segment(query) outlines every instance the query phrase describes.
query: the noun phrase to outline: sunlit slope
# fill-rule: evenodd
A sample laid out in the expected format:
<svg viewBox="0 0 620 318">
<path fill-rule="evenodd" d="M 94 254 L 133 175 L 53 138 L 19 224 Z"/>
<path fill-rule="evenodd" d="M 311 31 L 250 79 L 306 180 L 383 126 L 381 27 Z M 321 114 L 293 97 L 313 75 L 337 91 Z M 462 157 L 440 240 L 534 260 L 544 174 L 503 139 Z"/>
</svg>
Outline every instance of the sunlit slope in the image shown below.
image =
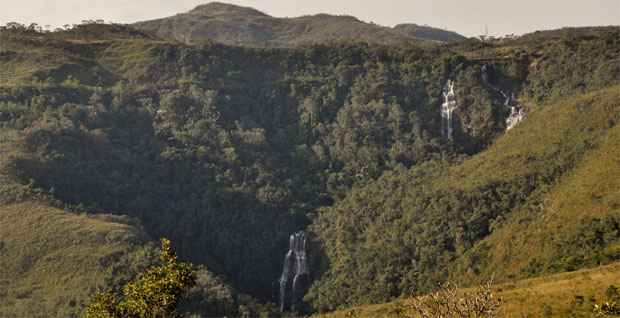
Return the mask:
<svg viewBox="0 0 620 318">
<path fill-rule="evenodd" d="M 485 151 L 454 163 L 443 160 L 413 168 L 407 173 L 388 173 L 371 185 L 356 189 L 344 200 L 321 212 L 312 228 L 322 242 L 331 266 L 311 290 L 308 299 L 324 310 L 354 305 L 386 301 L 413 290 L 430 291 L 441 281 L 452 280 L 464 285 L 492 279 L 502 282 L 592 267 L 617 261 L 620 238 L 618 145 L 620 112 L 620 86 L 613 87 L 537 106 L 519 126 L 507 132 Z"/>
<path fill-rule="evenodd" d="M 500 317 L 546 316 L 551 317 L 591 317 L 593 304 L 604 300 L 603 294 L 609 285 L 620 283 L 620 263 L 599 267 L 597 264 L 619 259 L 620 181 L 620 128 L 617 124 L 620 113 L 620 88 L 616 87 L 545 106 L 531 114 L 525 122 L 499 139 L 491 148 L 451 168 L 446 176 L 434 179 L 436 188 L 452 191 L 474 191 L 495 184 L 516 184 L 527 178 L 541 179 L 508 214 L 497 221 L 491 235 L 479 242 L 452 267 L 451 280 L 471 283 L 494 279 L 505 282 L 495 287 L 503 303 Z M 380 305 L 356 307 L 320 317 L 397 317 L 400 301 Z M 542 275 L 534 279 L 514 280 L 532 275 Z M 593 267 L 585 270 L 571 271 L 584 267 Z M 547 272 L 569 272 L 547 275 Z"/>
<path fill-rule="evenodd" d="M 137 251 L 136 244 L 143 242 L 143 234 L 135 227 L 128 225 L 71 213 L 37 203 L 21 203 L 0 206 L 0 285 L 0 317 L 71 317 L 79 315 L 85 303 L 98 288 L 106 286 L 114 265 L 123 266 L 115 263 Z"/>
<path fill-rule="evenodd" d="M 486 267 L 487 276 L 501 274 L 502 277 L 510 277 L 529 271 L 552 271 L 571 270 L 586 265 L 594 265 L 608 259 L 620 259 L 620 247 L 617 237 L 620 212 L 620 126 L 616 126 L 605 136 L 601 145 L 587 155 L 584 161 L 573 171 L 568 174 L 536 205 L 521 209 L 512 216 L 501 229 L 479 244 L 477 250 L 490 246 Z"/>
<path fill-rule="evenodd" d="M 600 93 L 587 95 L 554 107 L 543 108 L 531 116 L 530 121 L 498 141 L 497 145 L 453 170 L 452 174 L 465 173 L 475 176 L 464 180 L 461 186 L 467 188 L 479 182 L 504 182 L 521 176 L 547 178 L 551 174 L 560 176 L 533 190 L 527 200 L 516 206 L 511 214 L 495 223 L 497 229 L 467 253 L 468 267 L 456 272 L 455 278 L 474 273 L 470 279 L 477 281 L 493 277 L 504 279 L 534 275 L 546 272 L 568 271 L 620 259 L 619 235 L 620 227 L 620 128 L 617 124 L 620 112 L 620 88 L 614 87 Z"/>
<path fill-rule="evenodd" d="M 591 317 L 593 313 L 593 298 L 596 303 L 604 301 L 604 293 L 610 284 L 620 282 L 620 263 L 615 263 L 610 265 L 568 273 L 557 274 L 498 285 L 493 288 L 502 302 L 499 318 L 543 317 L 546 313 L 550 315 L 546 317 Z M 400 300 L 389 303 L 376 305 L 362 306 L 321 315 L 313 316 L 324 318 L 398 318 L 402 305 L 407 303 L 407 300 Z"/>
</svg>

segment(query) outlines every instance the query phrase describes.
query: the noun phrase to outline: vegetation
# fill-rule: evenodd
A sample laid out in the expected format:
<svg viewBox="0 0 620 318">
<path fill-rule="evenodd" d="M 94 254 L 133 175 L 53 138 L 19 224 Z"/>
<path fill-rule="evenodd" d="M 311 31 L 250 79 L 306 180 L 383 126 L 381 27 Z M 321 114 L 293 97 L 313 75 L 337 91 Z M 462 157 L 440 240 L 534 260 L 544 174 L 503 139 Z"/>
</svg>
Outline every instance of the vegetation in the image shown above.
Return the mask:
<svg viewBox="0 0 620 318">
<path fill-rule="evenodd" d="M 133 273 L 150 264 L 153 248 L 146 242 L 147 236 L 127 218 L 107 216 L 93 216 L 70 214 L 58 209 L 37 203 L 22 203 L 0 206 L 0 250 L 2 254 L 0 261 L 0 278 L 1 282 L 0 295 L 0 317 L 75 317 L 79 316 L 92 293 L 98 288 L 129 279 Z"/>
<path fill-rule="evenodd" d="M 178 261 L 176 256 L 172 250 L 170 241 L 162 238 L 160 259 L 162 265 L 150 268 L 134 281 L 130 282 L 122 288 L 123 297 L 119 300 L 112 291 L 98 293 L 86 309 L 86 317 L 93 318 L 134 317 L 166 317 L 173 316 L 183 296 L 195 285 L 195 274 L 190 264 Z"/>
<path fill-rule="evenodd" d="M 617 86 L 600 92 L 542 107 L 528 115 L 528 120 L 500 138 L 487 150 L 451 166 L 444 160 L 431 161 L 406 171 L 391 171 L 367 186 L 353 189 L 347 197 L 331 207 L 322 209 L 311 227 L 322 243 L 330 266 L 306 297 L 319 308 L 334 309 L 336 304 L 361 304 L 388 300 L 412 290 L 431 291 L 436 283 L 452 276 L 456 281 L 469 283 L 494 278 L 504 280 L 582 268 L 618 260 L 617 245 L 619 240 L 617 200 L 620 186 L 612 176 L 618 174 L 617 165 L 600 164 L 615 157 L 618 147 L 617 123 L 619 90 Z M 579 175 L 574 179 L 589 185 L 581 187 L 571 183 L 571 171 Z M 565 187 L 570 188 L 571 194 L 558 195 Z M 591 197 L 592 193 L 600 194 L 600 199 Z M 494 240 L 501 233 L 511 234 Z"/>
<path fill-rule="evenodd" d="M 403 316 L 413 318 L 490 318 L 497 317 L 497 313 L 502 302 L 496 297 L 491 289 L 491 284 L 480 286 L 476 290 L 467 292 L 461 295 L 456 287 L 447 283 L 438 291 L 432 294 L 418 297 L 413 297 L 405 307 L 407 310 Z"/>
<path fill-rule="evenodd" d="M 344 40 L 359 41 L 377 44 L 400 44 L 410 42 L 439 41 L 445 42 L 464 40 L 463 36 L 453 32 L 431 27 L 408 24 L 392 28 L 380 26 L 373 23 L 367 23 L 350 16 L 337 16 L 322 14 L 292 18 L 275 18 L 254 9 L 216 2 L 212 2 L 197 7 L 189 12 L 165 18 L 136 23 L 135 27 L 141 30 L 153 33 L 165 38 L 172 38 L 184 43 L 200 43 L 211 41 L 231 45 L 237 45 L 251 47 L 290 47 Z"/>
<path fill-rule="evenodd" d="M 53 197 L 75 210 L 106 211 L 139 217 L 152 236 L 167 236 L 177 243 L 179 255 L 196 263 L 206 263 L 211 270 L 227 277 L 242 291 L 270 298 L 281 267 L 280 259 L 290 233 L 304 227 L 315 207 L 329 204 L 343 195 L 352 184 L 367 182 L 385 170 L 400 165 L 410 166 L 425 159 L 439 147 L 436 132 L 438 119 L 434 111 L 436 99 L 422 88 L 427 85 L 438 93 L 443 69 L 450 65 L 441 60 L 431 65 L 434 52 L 411 48 L 401 52 L 361 45 L 315 48 L 297 51 L 254 51 L 216 46 L 200 48 L 139 40 L 114 39 L 91 44 L 103 52 L 92 56 L 76 54 L 71 41 L 38 35 L 30 37 L 15 36 L 10 32 L 5 35 L 6 48 L 17 52 L 26 45 L 60 58 L 46 58 L 38 70 L 13 78 L 2 94 L 2 123 L 6 130 L 18 135 L 16 154 L 8 166 L 9 175 L 23 185 L 33 181 L 34 188 L 54 191 Z M 98 80 L 82 71 L 92 68 L 106 70 Z M 398 58 L 411 55 L 411 66 L 401 68 Z M 383 133 L 378 123 L 389 129 L 385 134 L 366 140 L 366 133 Z M 76 67 L 63 67 L 66 60 L 83 61 Z M 434 74 L 432 78 L 415 80 L 424 73 Z M 33 79 L 34 74 L 51 80 L 44 82 Z M 372 61 L 370 56 L 382 56 L 383 61 Z M 116 80 L 114 86 L 95 86 Z M 185 70 L 181 78 L 176 75 L 178 69 Z M 10 58 L 9 64 L 22 62 Z M 376 80 L 385 82 L 377 87 Z"/>
<path fill-rule="evenodd" d="M 398 32 L 406 36 L 421 39 L 431 40 L 443 42 L 456 42 L 465 40 L 466 38 L 458 33 L 438 28 L 431 27 L 426 25 L 419 25 L 411 23 L 404 24 L 399 24 L 393 27 L 393 30 Z"/>
<path fill-rule="evenodd" d="M 555 274 L 537 278 L 516 281 L 508 283 L 493 285 L 492 290 L 496 299 L 501 300 L 501 305 L 497 317 L 516 318 L 528 317 L 575 318 L 589 318 L 595 316 L 595 306 L 613 302 L 614 297 L 609 296 L 610 282 L 620 282 L 620 263 L 617 262 L 611 265 L 567 273 Z M 318 314 L 312 317 L 329 318 L 343 318 L 347 317 L 366 318 L 397 318 L 405 314 L 404 310 L 412 299 L 405 297 L 386 304 L 372 305 L 365 305 L 341 310 L 326 314 Z M 471 289 L 460 289 L 459 293 L 467 293 Z"/>
<path fill-rule="evenodd" d="M 10 216 L 6 226 L 30 210 L 49 210 L 30 223 L 44 225 L 49 215 L 80 220 L 71 231 L 94 227 L 82 213 L 106 216 L 110 223 L 129 222 L 149 235 L 122 251 L 101 270 L 112 275 L 81 272 L 74 308 L 59 300 L 42 308 L 59 316 L 78 315 L 85 300 L 99 287 L 120 296 L 120 288 L 146 268 L 156 264 L 152 247 L 136 254 L 150 237 L 170 237 L 181 260 L 197 264 L 196 284 L 176 310 L 182 315 L 258 316 L 261 312 L 272 316 L 279 277 L 290 234 L 303 228 L 311 232 L 310 255 L 314 283 L 306 299 L 314 311 L 390 300 L 413 291 L 432 292 L 441 281 L 453 280 L 464 286 L 497 277 L 500 282 L 596 266 L 618 261 L 619 233 L 617 166 L 620 65 L 620 29 L 604 28 L 582 36 L 486 43 L 470 41 L 452 44 L 386 46 L 360 43 L 333 43 L 287 49 L 242 48 L 210 43 L 190 45 L 151 36 L 128 26 L 89 24 L 49 33 L 17 24 L 0 30 L 0 207 Z M 504 121 L 510 111 L 501 96 L 482 80 L 482 65 L 491 65 L 493 85 L 519 96 L 519 102 L 529 110 L 528 119 L 507 133 Z M 442 88 L 448 79 L 456 80 L 459 108 L 455 114 L 455 139 L 448 141 L 440 135 Z M 82 263 L 50 256 L 40 262 L 66 268 L 97 263 L 95 256 L 107 255 L 105 243 Z M 39 229 L 31 236 L 63 243 L 64 223 Z M 13 293 L 1 307 L 18 314 L 35 310 Z M 68 292 L 49 289 L 50 281 L 43 280 L 45 287 L 35 301 L 67 297 Z M 36 244 L 11 231 L 10 239 Z M 20 275 L 20 267 L 14 264 L 5 275 Z M 92 244 L 75 237 L 76 249 Z M 37 254 L 55 251 L 45 244 Z"/>
</svg>

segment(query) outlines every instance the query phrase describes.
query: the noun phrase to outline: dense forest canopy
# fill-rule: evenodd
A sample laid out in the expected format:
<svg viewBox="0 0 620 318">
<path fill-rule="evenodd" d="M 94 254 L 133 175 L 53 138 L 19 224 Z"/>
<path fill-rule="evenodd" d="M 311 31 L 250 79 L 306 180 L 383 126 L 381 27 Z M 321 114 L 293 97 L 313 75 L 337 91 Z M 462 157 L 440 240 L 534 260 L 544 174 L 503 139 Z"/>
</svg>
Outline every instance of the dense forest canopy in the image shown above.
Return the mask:
<svg viewBox="0 0 620 318">
<path fill-rule="evenodd" d="M 188 45 L 120 25 L 89 24 L 49 33 L 14 25 L 0 30 L 0 132 L 12 152 L 2 159 L 2 178 L 8 180 L 0 193 L 1 203 L 15 203 L 45 197 L 66 210 L 127 215 L 137 219 L 151 237 L 169 237 L 181 259 L 203 265 L 240 291 L 264 301 L 274 301 L 290 233 L 306 228 L 310 233 L 314 284 L 306 298 L 309 308 L 322 310 L 391 299 L 411 290 L 428 291 L 451 276 L 492 275 L 487 258 L 494 233 L 505 231 L 512 215 L 533 207 L 584 158 L 587 151 L 601 146 L 608 131 L 616 131 L 618 116 L 617 92 L 620 79 L 620 29 L 613 27 L 541 39 L 537 36 L 498 43 L 473 40 L 449 44 L 388 46 L 356 42 L 340 42 L 287 49 L 234 47 L 213 43 Z M 587 248 L 577 260 L 541 258 L 504 277 L 520 277 L 587 266 L 617 259 L 617 254 L 595 251 L 619 244 L 617 200 L 610 194 L 608 206 L 615 206 L 605 217 L 592 221 L 602 240 L 579 242 L 580 229 L 565 235 L 562 248 Z M 506 120 L 510 113 L 497 89 L 515 94 L 533 118 L 529 128 L 506 135 Z M 441 135 L 442 90 L 448 80 L 454 80 L 459 107 L 454 114 L 455 138 L 448 140 Z M 571 117 L 557 124 L 558 130 L 576 138 L 569 140 L 543 128 L 549 118 L 561 118 L 562 114 Z M 505 176 L 498 167 L 520 160 L 533 168 Z M 492 70 L 493 88 L 482 79 L 484 65 Z M 607 88 L 601 94 L 565 102 L 577 95 Z M 549 141 L 537 145 L 537 137 Z"/>
</svg>

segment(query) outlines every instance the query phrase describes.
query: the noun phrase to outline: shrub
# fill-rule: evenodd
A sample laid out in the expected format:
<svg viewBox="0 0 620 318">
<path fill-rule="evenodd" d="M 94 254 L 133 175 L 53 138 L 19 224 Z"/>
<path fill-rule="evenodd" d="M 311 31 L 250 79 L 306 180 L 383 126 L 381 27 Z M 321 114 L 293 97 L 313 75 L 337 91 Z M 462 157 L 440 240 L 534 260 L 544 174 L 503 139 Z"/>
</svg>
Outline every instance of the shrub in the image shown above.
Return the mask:
<svg viewBox="0 0 620 318">
<path fill-rule="evenodd" d="M 195 275 L 191 264 L 179 262 L 171 247 L 170 241 L 166 239 L 161 239 L 162 246 L 160 257 L 162 265 L 150 268 L 143 274 L 139 276 L 136 280 L 125 285 L 122 291 L 122 298 L 109 291 L 96 294 L 87 309 L 85 317 L 90 318 L 125 318 L 167 317 L 173 315 L 181 298 L 195 283 Z"/>
<path fill-rule="evenodd" d="M 492 318 L 497 317 L 498 310 L 501 304 L 501 302 L 492 291 L 490 283 L 478 287 L 471 291 L 463 293 L 459 292 L 457 286 L 447 283 L 438 291 L 429 295 L 411 298 L 409 302 L 405 305 L 405 312 L 404 317 L 411 318 Z"/>
</svg>

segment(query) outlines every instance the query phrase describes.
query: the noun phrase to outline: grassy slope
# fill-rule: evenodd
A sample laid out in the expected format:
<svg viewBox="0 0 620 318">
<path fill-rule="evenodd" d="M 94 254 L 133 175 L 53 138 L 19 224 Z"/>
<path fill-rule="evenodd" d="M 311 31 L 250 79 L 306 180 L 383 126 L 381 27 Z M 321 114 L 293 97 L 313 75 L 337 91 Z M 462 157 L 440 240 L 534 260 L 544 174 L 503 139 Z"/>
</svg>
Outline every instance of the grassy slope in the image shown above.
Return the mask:
<svg viewBox="0 0 620 318">
<path fill-rule="evenodd" d="M 524 313 L 536 317 L 541 316 L 546 307 L 550 307 L 554 317 L 566 317 L 569 313 L 589 315 L 589 307 L 576 305 L 579 296 L 601 300 L 604 290 L 611 284 L 620 282 L 620 263 L 572 272 L 545 276 L 525 280 L 511 281 L 509 277 L 522 276 L 522 272 L 532 261 L 551 262 L 549 258 L 578 257 L 581 252 L 576 250 L 567 255 L 561 247 L 563 237 L 579 237 L 586 228 L 582 226 L 594 220 L 620 216 L 620 126 L 616 125 L 619 111 L 620 87 L 616 86 L 606 90 L 540 108 L 529 116 L 527 121 L 498 140 L 496 144 L 484 152 L 452 168 L 447 177 L 439 179 L 435 186 L 445 189 L 456 187 L 462 190 L 472 189 L 496 182 L 506 182 L 520 177 L 539 173 L 550 160 L 562 160 L 567 157 L 561 154 L 574 153 L 569 157 L 582 156 L 577 165 L 541 196 L 534 195 L 529 201 L 543 202 L 538 211 L 529 211 L 526 203 L 522 209 L 515 211 L 500 229 L 481 242 L 473 250 L 490 247 L 481 278 L 495 276 L 508 282 L 495 287 L 504 302 L 501 317 L 523 317 Z M 364 306 L 320 316 L 325 318 L 352 317 L 396 317 L 397 302 L 371 306 Z M 609 256 L 620 255 L 619 246 L 617 241 L 599 252 Z M 453 274 L 453 279 L 458 280 L 467 275 L 466 269 Z"/>
<path fill-rule="evenodd" d="M 88 298 L 99 287 L 103 287 L 106 276 L 107 258 L 129 253 L 134 242 L 142 240 L 140 232 L 135 228 L 128 225 L 110 222 L 65 212 L 39 203 L 30 202 L 0 206 L 1 260 L 1 281 L 3 294 L 0 298 L 0 317 L 70 317 L 79 314 Z"/>
<path fill-rule="evenodd" d="M 60 54 L 55 50 L 22 43 L 18 45 L 14 45 L 15 42 L 7 39 L 2 36 L 0 39 L 0 50 L 3 54 L 3 57 L 0 57 L 0 63 L 2 67 L 0 71 L 0 85 L 7 85 L 31 79 L 33 75 L 42 70 L 52 69 L 56 66 L 65 63 L 69 63 L 69 61 L 64 55 Z"/>
<path fill-rule="evenodd" d="M 489 236 L 478 243 L 450 268 L 451 280 L 466 284 L 493 279 L 502 283 L 515 281 L 532 276 L 598 266 L 602 262 L 612 262 L 620 257 L 617 229 L 606 230 L 607 237 L 600 237 L 598 226 L 616 227 L 620 216 L 620 166 L 618 160 L 620 152 L 620 126 L 616 125 L 620 118 L 620 86 L 614 87 L 538 107 L 516 128 L 508 132 L 488 149 L 451 168 L 448 173 L 434 179 L 432 187 L 437 191 L 475 191 L 499 184 L 514 184 L 525 178 L 539 178 L 551 180 L 536 183 L 540 185 L 509 213 L 504 221 L 498 221 Z M 541 282 L 540 286 L 507 293 L 506 315 L 514 313 L 519 303 L 528 304 L 525 300 L 546 303 L 560 312 L 577 292 L 603 291 L 609 284 L 620 281 L 620 264 L 586 272 L 583 276 L 570 274 L 549 277 L 517 284 L 521 286 Z M 391 307 L 371 306 L 362 308 L 372 310 L 361 317 L 379 317 Z M 572 290 L 560 286 L 580 286 Z M 394 191 L 400 197 L 403 189 Z"/>
<path fill-rule="evenodd" d="M 552 317 L 566 317 L 571 314 L 589 316 L 591 307 L 578 305 L 580 295 L 586 299 L 595 298 L 598 302 L 602 301 L 605 289 L 614 282 L 620 282 L 620 263 L 615 263 L 610 265 L 568 273 L 556 274 L 538 278 L 523 280 L 512 283 L 497 285 L 493 288 L 502 302 L 500 317 L 541 317 L 545 308 L 550 305 Z M 399 306 L 407 300 L 400 300 L 391 303 L 376 305 L 362 306 L 351 309 L 314 316 L 324 318 L 356 317 L 361 318 L 382 318 L 399 317 L 396 313 Z"/>
<path fill-rule="evenodd" d="M 42 196 L 28 186 L 15 183 L 2 172 L 9 158 L 18 154 L 13 144 L 18 135 L 12 130 L 0 129 L 0 317 L 74 317 L 79 315 L 88 299 L 97 289 L 106 286 L 106 280 L 111 278 L 108 271 L 114 260 L 131 255 L 137 255 L 138 245 L 143 244 L 146 238 L 143 232 L 134 226 L 108 221 L 101 217 L 95 218 L 68 212 L 50 206 Z"/>
<path fill-rule="evenodd" d="M 554 259 L 566 259 L 584 257 L 581 249 L 568 251 L 561 247 L 563 242 L 588 238 L 588 227 L 592 227 L 595 222 L 607 218 L 620 218 L 620 162 L 620 126 L 616 126 L 607 135 L 599 148 L 589 153 L 581 164 L 571 172 L 548 194 L 544 197 L 540 212 L 534 213 L 525 209 L 516 212 L 500 230 L 481 243 L 491 247 L 487 269 L 496 275 L 500 272 L 503 277 L 515 275 L 534 262 L 548 264 Z M 602 248 L 598 253 L 617 258 L 620 254 L 620 241 Z M 596 254 L 589 256 L 596 258 Z"/>
<path fill-rule="evenodd" d="M 590 230 L 601 220 L 620 220 L 620 166 L 617 161 L 620 150 L 620 127 L 616 124 L 620 116 L 620 87 L 615 86 L 608 89 L 544 107 L 530 115 L 529 119 L 520 127 L 508 133 L 488 150 L 452 169 L 443 186 L 456 186 L 462 189 L 474 188 L 483 184 L 509 182 L 523 176 L 543 175 L 551 161 L 562 173 L 562 177 L 543 189 L 536 189 L 524 204 L 516 207 L 512 214 L 486 239 L 478 243 L 471 253 L 482 257 L 482 266 L 475 264 L 483 273 L 477 273 L 478 279 L 522 277 L 529 267 L 538 267 L 540 271 L 549 272 L 574 269 L 579 267 L 596 265 L 599 257 L 617 259 L 619 254 L 618 243 L 605 242 L 605 248 L 589 255 L 584 251 L 592 248 L 591 244 L 598 240 Z M 456 271 L 455 277 L 466 276 L 467 270 Z M 566 263 L 570 267 L 558 268 L 558 262 Z M 578 250 L 566 250 L 566 246 L 577 247 Z M 460 180 L 454 183 L 448 180 Z M 570 268 L 572 262 L 575 268 Z"/>
</svg>

